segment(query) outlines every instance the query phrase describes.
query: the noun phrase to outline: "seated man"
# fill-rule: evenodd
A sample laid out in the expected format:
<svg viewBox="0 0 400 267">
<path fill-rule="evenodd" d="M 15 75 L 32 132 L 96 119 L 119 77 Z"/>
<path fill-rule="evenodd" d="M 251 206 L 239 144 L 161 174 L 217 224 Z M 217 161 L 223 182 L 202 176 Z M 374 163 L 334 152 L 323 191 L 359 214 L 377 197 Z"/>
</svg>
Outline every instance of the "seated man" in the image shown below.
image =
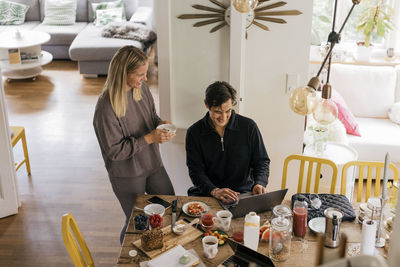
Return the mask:
<svg viewBox="0 0 400 267">
<path fill-rule="evenodd" d="M 205 105 L 208 110 L 207 114 L 188 129 L 186 137 L 186 145 L 187 163 L 189 174 L 194 186 L 188 189 L 188 195 L 203 196 L 211 196 L 226 203 L 237 201 L 239 193 L 250 192 L 257 194 L 265 193 L 268 181 L 270 160 L 266 151 L 261 134 L 255 122 L 250 119 L 235 113 L 231 107 L 236 104 L 236 91 L 227 82 L 215 82 L 207 88 L 205 96 Z"/>
</svg>

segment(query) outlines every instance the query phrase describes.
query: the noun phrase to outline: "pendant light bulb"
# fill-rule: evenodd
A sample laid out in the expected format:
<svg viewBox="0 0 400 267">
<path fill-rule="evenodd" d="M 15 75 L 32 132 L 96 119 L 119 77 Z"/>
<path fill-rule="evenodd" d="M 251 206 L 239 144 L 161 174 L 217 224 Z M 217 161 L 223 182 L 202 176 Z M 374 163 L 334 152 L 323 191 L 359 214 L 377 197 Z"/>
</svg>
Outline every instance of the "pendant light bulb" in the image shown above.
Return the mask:
<svg viewBox="0 0 400 267">
<path fill-rule="evenodd" d="M 258 2 L 258 0 L 233 0 L 233 5 L 237 11 L 243 13 L 247 13 L 253 10 L 257 6 Z"/>
<path fill-rule="evenodd" d="M 335 121 L 338 116 L 338 110 L 336 104 L 330 99 L 331 93 L 331 87 L 329 83 L 328 83 L 324 85 L 322 92 L 322 97 L 320 101 L 318 103 L 314 111 L 313 116 L 315 120 L 319 123 L 323 125 L 327 125 Z"/>
<path fill-rule="evenodd" d="M 319 99 L 317 95 L 315 90 L 312 87 L 308 86 L 303 86 L 294 90 L 291 95 L 289 101 L 291 109 L 296 113 L 300 115 L 304 115 L 311 114 L 314 110 L 317 104 Z"/>
</svg>

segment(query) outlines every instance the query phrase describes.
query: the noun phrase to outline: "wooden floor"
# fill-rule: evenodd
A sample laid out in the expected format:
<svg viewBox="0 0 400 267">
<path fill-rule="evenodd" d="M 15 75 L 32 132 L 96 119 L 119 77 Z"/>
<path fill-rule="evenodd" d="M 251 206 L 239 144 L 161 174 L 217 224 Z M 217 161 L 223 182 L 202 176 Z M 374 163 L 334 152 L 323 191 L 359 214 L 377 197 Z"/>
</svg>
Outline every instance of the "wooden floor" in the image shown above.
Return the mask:
<svg viewBox="0 0 400 267">
<path fill-rule="evenodd" d="M 92 125 L 92 119 L 96 101 L 105 81 L 105 77 L 94 79 L 87 79 L 78 74 L 77 63 L 68 61 L 55 61 L 44 68 L 44 72 L 35 81 L 27 80 L 14 80 L 4 83 L 7 107 L 10 125 L 25 126 L 29 153 L 31 162 L 32 176 L 28 176 L 24 165 L 17 171 L 19 192 L 22 204 L 18 214 L 0 220 L 0 266 L 73 266 L 64 246 L 61 231 L 61 215 L 70 212 L 74 216 L 92 253 L 96 266 L 111 266 L 115 264 L 119 253 L 119 233 L 124 220 L 124 216 L 118 201 L 112 191 Z M 150 69 L 149 82 L 153 92 L 157 92 L 157 74 L 154 65 Z M 18 144 L 14 149 L 16 160 L 22 157 L 22 149 Z"/>
</svg>

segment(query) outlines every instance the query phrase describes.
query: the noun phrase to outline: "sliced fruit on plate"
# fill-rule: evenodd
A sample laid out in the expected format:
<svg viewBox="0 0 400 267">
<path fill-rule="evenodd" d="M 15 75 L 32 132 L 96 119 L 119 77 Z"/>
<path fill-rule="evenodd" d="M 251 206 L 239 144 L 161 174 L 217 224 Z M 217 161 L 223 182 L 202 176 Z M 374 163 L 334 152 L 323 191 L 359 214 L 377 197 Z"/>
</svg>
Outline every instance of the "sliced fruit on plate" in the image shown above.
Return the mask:
<svg viewBox="0 0 400 267">
<path fill-rule="evenodd" d="M 269 241 L 270 233 L 270 228 L 266 229 L 261 235 L 260 240 L 263 241 L 267 242 Z"/>
<path fill-rule="evenodd" d="M 264 224 L 262 225 L 265 226 L 270 226 L 270 224 L 269 220 L 266 220 Z"/>
<path fill-rule="evenodd" d="M 259 240 L 262 240 L 261 236 L 262 238 L 262 236 L 265 231 L 270 229 L 270 224 L 268 220 L 264 223 L 265 224 L 261 226 L 259 230 Z"/>
<path fill-rule="evenodd" d="M 220 246 L 224 245 L 228 237 L 229 237 L 228 234 L 222 231 L 218 230 L 208 230 L 205 234 L 204 232 L 204 236 L 214 236 L 218 238 L 218 245 Z"/>
</svg>

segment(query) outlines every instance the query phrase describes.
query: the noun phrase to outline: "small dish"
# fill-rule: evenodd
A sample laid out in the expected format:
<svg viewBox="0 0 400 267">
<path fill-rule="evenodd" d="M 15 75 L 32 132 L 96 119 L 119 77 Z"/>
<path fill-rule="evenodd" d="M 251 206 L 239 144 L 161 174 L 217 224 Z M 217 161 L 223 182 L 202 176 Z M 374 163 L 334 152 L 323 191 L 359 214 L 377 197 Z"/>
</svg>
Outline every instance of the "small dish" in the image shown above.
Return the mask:
<svg viewBox="0 0 400 267">
<path fill-rule="evenodd" d="M 134 232 L 139 233 L 145 232 L 145 231 L 149 229 L 149 218 L 148 216 L 143 214 L 139 214 L 133 218 L 133 224 Z"/>
<path fill-rule="evenodd" d="M 208 236 L 214 236 L 218 238 L 218 245 L 219 247 L 225 245 L 226 243 L 226 241 L 229 237 L 227 233 L 221 230 L 209 230 L 203 234 L 203 237 Z"/>
<path fill-rule="evenodd" d="M 177 127 L 172 124 L 162 124 L 160 125 L 159 126 L 158 124 L 157 129 L 161 129 L 168 130 L 168 132 L 170 132 L 175 133 L 177 129 Z"/>
<path fill-rule="evenodd" d="M 185 225 L 183 224 L 176 224 L 173 229 L 173 232 L 178 235 L 181 235 L 185 232 L 186 228 L 185 230 Z"/>
<path fill-rule="evenodd" d="M 159 214 L 161 218 L 163 216 L 165 212 L 165 208 L 162 205 L 158 204 L 149 204 L 144 207 L 144 212 L 145 214 L 150 216 L 154 214 Z"/>
<path fill-rule="evenodd" d="M 199 217 L 201 216 L 201 212 L 194 214 L 193 214 L 188 211 L 189 209 L 189 205 L 194 204 L 198 204 L 205 210 L 203 211 L 208 211 L 209 208 L 208 207 L 205 203 L 198 201 L 191 201 L 193 202 L 188 202 L 183 205 L 182 209 L 185 214 L 192 217 Z"/>
<path fill-rule="evenodd" d="M 325 217 L 317 217 L 312 219 L 311 219 L 308 224 L 309 228 L 315 233 L 325 233 Z"/>
</svg>

